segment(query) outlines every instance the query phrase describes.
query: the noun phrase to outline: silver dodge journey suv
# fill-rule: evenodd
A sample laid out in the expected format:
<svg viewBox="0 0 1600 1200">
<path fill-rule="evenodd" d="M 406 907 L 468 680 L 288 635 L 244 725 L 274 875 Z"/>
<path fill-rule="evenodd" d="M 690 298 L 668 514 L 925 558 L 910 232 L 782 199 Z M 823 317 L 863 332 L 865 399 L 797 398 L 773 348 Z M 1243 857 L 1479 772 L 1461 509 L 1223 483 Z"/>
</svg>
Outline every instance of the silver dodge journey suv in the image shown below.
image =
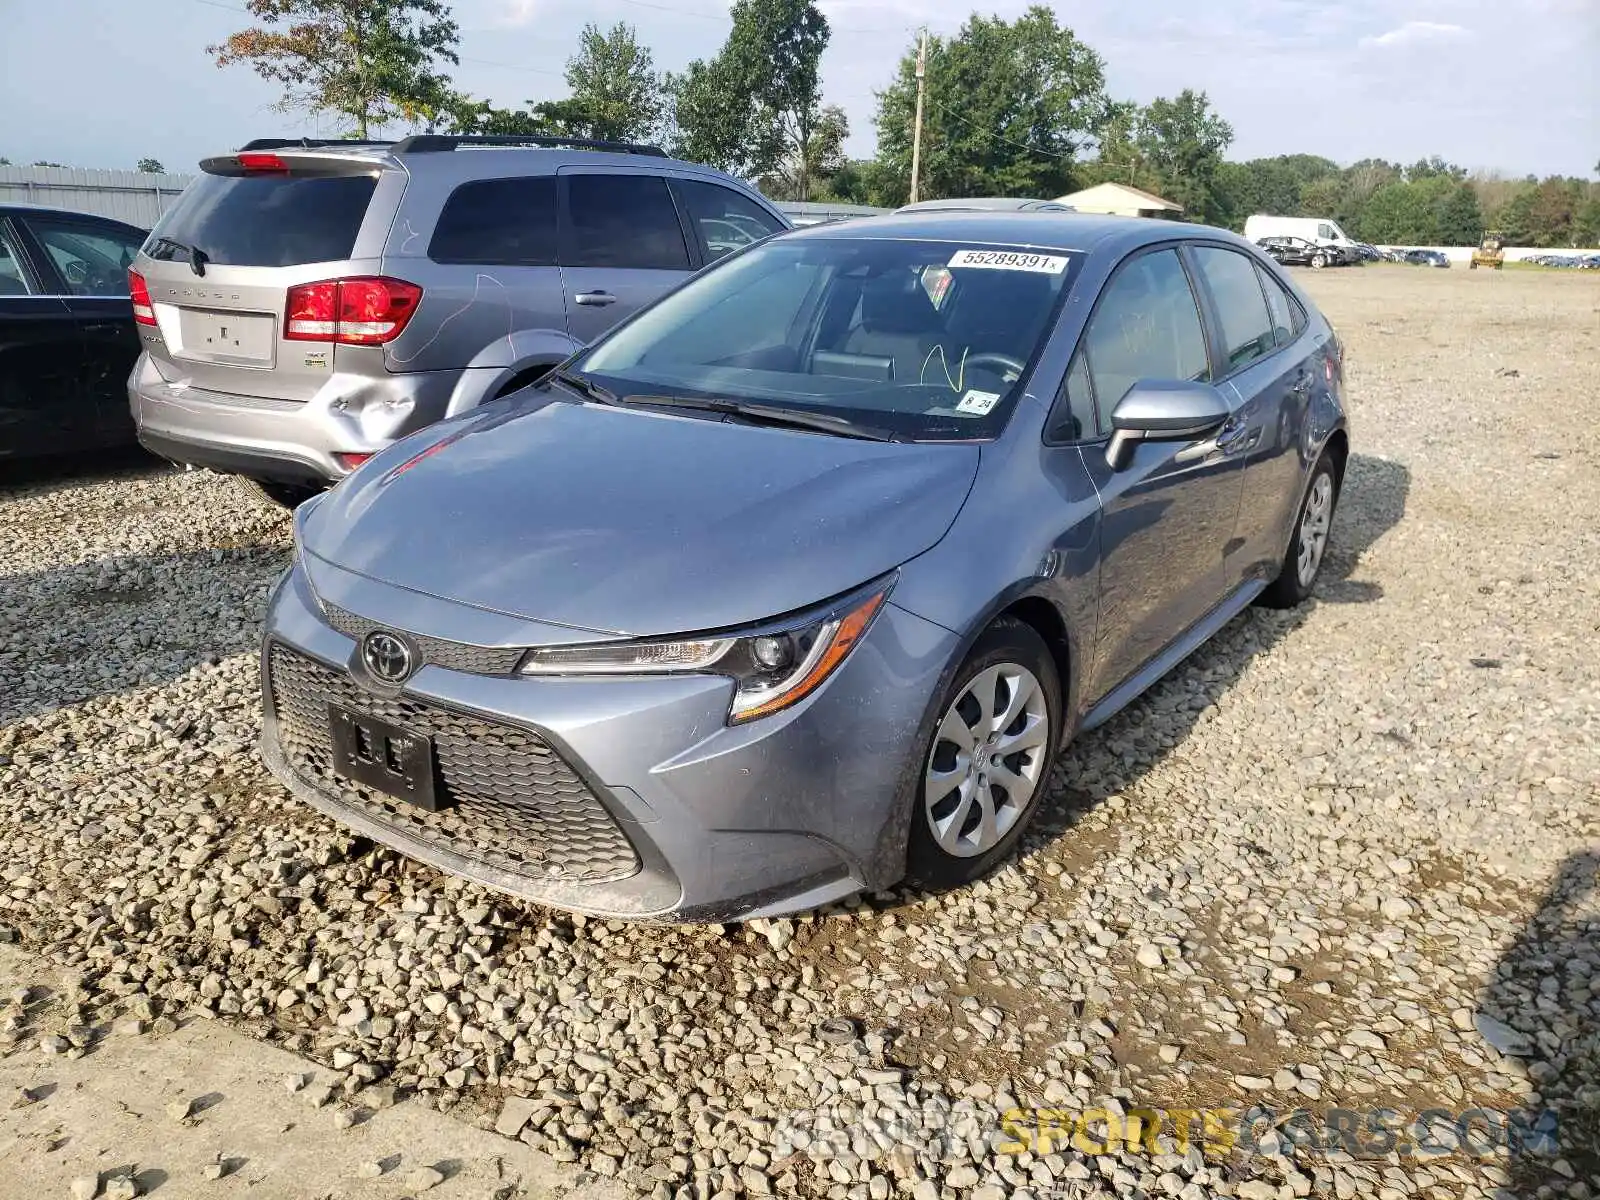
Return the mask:
<svg viewBox="0 0 1600 1200">
<path fill-rule="evenodd" d="M 270 498 L 289 505 L 337 480 L 399 437 L 529 383 L 706 263 L 790 225 L 760 194 L 717 171 L 668 158 L 658 147 L 571 139 L 418 135 L 394 143 L 267 139 L 201 162 L 202 173 L 156 227 L 130 269 L 131 296 L 143 348 L 128 384 L 140 442 L 163 458 L 253 478 Z"/>
</svg>

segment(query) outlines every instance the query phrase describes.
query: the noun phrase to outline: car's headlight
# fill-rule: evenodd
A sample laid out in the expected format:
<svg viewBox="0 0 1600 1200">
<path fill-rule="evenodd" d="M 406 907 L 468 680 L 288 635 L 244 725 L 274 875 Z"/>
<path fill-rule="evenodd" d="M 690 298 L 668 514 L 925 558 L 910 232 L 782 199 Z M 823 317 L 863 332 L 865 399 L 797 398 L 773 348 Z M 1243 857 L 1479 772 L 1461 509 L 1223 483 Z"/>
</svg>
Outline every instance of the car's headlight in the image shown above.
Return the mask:
<svg viewBox="0 0 1600 1200">
<path fill-rule="evenodd" d="M 620 642 L 595 645 L 553 647 L 530 650 L 519 669 L 529 675 L 644 675 L 664 673 L 712 673 L 730 676 L 736 684 L 728 719 L 734 725 L 787 709 L 817 689 L 841 664 L 865 634 L 888 594 L 888 585 L 881 582 L 838 603 L 791 622 L 778 623 L 743 634 L 663 641 Z"/>
</svg>

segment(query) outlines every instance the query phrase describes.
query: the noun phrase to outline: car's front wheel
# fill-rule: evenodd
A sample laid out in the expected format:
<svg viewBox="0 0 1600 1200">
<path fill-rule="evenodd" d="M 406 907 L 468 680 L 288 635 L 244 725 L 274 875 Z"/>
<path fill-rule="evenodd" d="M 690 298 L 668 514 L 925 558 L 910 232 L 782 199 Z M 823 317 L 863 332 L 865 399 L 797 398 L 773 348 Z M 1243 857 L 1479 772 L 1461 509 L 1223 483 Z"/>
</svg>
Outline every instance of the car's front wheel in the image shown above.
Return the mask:
<svg viewBox="0 0 1600 1200">
<path fill-rule="evenodd" d="M 912 883 L 935 891 L 958 886 L 983 875 L 1011 852 L 1038 807 L 1059 741 L 1062 706 L 1061 684 L 1048 647 L 1033 627 L 1013 618 L 1001 618 L 979 637 L 942 699 L 926 743 L 908 847 L 907 876 Z"/>
<path fill-rule="evenodd" d="M 1264 606 L 1274 608 L 1290 608 L 1302 603 L 1311 593 L 1321 569 L 1328 543 L 1339 490 L 1338 471 L 1326 452 L 1317 463 L 1296 520 L 1293 536 L 1277 577 L 1262 593 L 1259 602 Z"/>
<path fill-rule="evenodd" d="M 1321 254 L 1313 255 L 1311 262 L 1311 266 L 1316 269 L 1321 269 L 1326 267 L 1328 261 L 1325 255 Z"/>
</svg>

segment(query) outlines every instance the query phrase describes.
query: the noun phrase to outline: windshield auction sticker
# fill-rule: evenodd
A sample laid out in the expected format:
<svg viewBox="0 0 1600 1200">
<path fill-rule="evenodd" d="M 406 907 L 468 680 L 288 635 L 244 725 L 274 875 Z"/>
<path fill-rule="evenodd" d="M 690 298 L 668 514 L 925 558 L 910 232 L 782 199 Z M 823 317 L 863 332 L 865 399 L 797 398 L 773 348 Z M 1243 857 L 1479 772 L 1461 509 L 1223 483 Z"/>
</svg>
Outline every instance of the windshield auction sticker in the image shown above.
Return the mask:
<svg viewBox="0 0 1600 1200">
<path fill-rule="evenodd" d="M 1069 260 L 1066 256 L 1041 254 L 1022 251 L 1008 251 L 967 249 L 956 252 L 947 264 L 949 268 L 990 269 L 1020 271 L 1058 275 L 1065 271 Z"/>
<path fill-rule="evenodd" d="M 969 389 L 955 408 L 958 413 L 973 415 L 984 415 L 991 411 L 1000 399 L 1002 394 L 973 389 Z"/>
</svg>

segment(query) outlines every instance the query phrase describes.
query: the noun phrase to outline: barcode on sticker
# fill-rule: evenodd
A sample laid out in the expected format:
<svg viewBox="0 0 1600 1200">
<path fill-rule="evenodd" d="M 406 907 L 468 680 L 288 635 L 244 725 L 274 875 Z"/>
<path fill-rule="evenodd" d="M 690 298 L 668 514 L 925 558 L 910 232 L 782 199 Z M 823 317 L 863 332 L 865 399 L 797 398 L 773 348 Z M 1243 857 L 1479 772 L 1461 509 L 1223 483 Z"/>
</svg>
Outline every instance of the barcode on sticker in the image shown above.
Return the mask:
<svg viewBox="0 0 1600 1200">
<path fill-rule="evenodd" d="M 956 252 L 948 262 L 948 267 L 1009 270 L 1053 274 L 1060 274 L 1065 270 L 1069 260 L 1066 256 L 1043 254 L 1019 251 L 978 250 L 969 249 Z"/>
</svg>

